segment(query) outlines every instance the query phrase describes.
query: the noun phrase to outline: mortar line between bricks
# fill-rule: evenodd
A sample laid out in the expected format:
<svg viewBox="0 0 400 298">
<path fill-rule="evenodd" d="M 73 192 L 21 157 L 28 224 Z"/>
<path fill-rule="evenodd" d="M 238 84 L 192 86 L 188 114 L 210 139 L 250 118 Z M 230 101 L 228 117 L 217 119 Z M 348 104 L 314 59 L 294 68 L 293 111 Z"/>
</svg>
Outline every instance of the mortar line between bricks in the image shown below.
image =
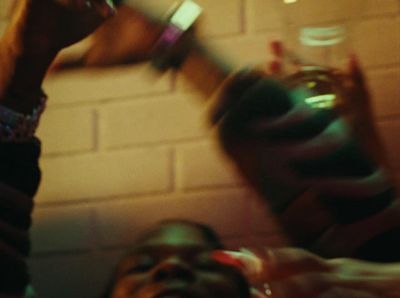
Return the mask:
<svg viewBox="0 0 400 298">
<path fill-rule="evenodd" d="M 249 24 L 248 16 L 247 1 L 245 0 L 241 0 L 240 3 L 240 28 L 241 32 L 245 35 L 250 31 Z"/>
<path fill-rule="evenodd" d="M 216 188 L 209 187 L 205 189 L 195 189 L 189 190 L 182 192 L 155 192 L 143 194 L 129 194 L 110 196 L 101 197 L 93 198 L 85 198 L 68 200 L 54 201 L 43 201 L 45 202 L 36 201 L 35 208 L 39 210 L 39 209 L 52 207 L 58 208 L 73 207 L 96 207 L 96 205 L 107 204 L 113 202 L 117 203 L 126 202 L 131 202 L 139 200 L 145 200 L 149 198 L 160 198 L 160 199 L 164 196 L 175 196 L 173 195 L 182 196 L 205 195 L 209 193 L 228 191 L 244 191 L 249 189 L 243 185 L 231 185 L 224 187 L 214 187 Z"/>
<path fill-rule="evenodd" d="M 170 180 L 171 190 L 173 193 L 177 191 L 178 187 L 177 186 L 177 156 L 176 147 L 171 147 L 170 156 Z"/>
<path fill-rule="evenodd" d="M 93 135 L 93 150 L 94 152 L 98 152 L 100 148 L 99 146 L 100 144 L 100 129 L 99 125 L 100 125 L 99 117 L 100 117 L 99 113 L 97 109 L 94 109 L 93 114 L 93 127 L 92 131 Z"/>
<path fill-rule="evenodd" d="M 89 155 L 92 153 L 96 153 L 98 152 L 93 149 L 85 149 L 83 150 L 66 151 L 62 151 L 50 153 L 43 153 L 41 157 L 41 159 L 50 159 L 62 157 L 72 157 L 82 155 Z"/>
<path fill-rule="evenodd" d="M 102 203 L 118 202 L 125 201 L 130 201 L 140 199 L 144 199 L 150 197 L 157 197 L 165 195 L 170 195 L 174 193 L 170 191 L 154 191 L 156 192 L 138 193 L 130 193 L 118 195 L 99 197 L 88 197 L 84 198 L 70 199 L 71 200 L 66 199 L 58 201 L 43 201 L 45 202 L 36 201 L 36 205 L 35 208 L 40 209 L 38 208 L 55 207 L 74 207 L 81 206 L 92 207 L 95 205 Z"/>
<path fill-rule="evenodd" d="M 82 150 L 78 150 L 67 152 L 69 151 L 62 151 L 50 153 L 46 153 L 42 154 L 42 158 L 48 159 L 52 159 L 68 157 L 75 157 L 81 155 L 100 154 L 102 153 L 107 154 L 113 152 L 117 152 L 129 150 L 134 150 L 155 149 L 153 148 L 161 149 L 165 149 L 171 146 L 178 145 L 189 145 L 194 144 L 200 142 L 204 142 L 209 139 L 202 137 L 197 137 L 199 138 L 194 138 L 178 140 L 172 140 L 156 142 L 153 143 L 131 144 L 125 146 L 121 146 L 109 148 L 98 148 L 99 150 L 88 149 Z"/>
<path fill-rule="evenodd" d="M 161 141 L 148 142 L 139 144 L 130 144 L 118 146 L 113 147 L 105 148 L 105 152 L 122 151 L 128 149 L 143 149 L 155 147 L 164 147 L 176 145 L 181 145 L 192 144 L 200 142 L 207 141 L 208 140 L 207 135 L 199 135 L 201 136 L 191 138 L 187 138 L 171 140 Z"/>
<path fill-rule="evenodd" d="M 145 100 L 149 98 L 155 97 L 159 97 L 161 98 L 165 96 L 169 96 L 174 94 L 171 88 L 166 91 L 155 92 L 147 94 L 135 94 L 123 96 L 112 97 L 100 99 L 84 99 L 80 101 L 58 103 L 51 100 L 50 98 L 48 106 L 53 109 L 69 108 L 82 107 L 91 107 L 98 106 L 99 104 L 122 103 L 129 102 L 133 102 L 141 100 Z"/>
</svg>

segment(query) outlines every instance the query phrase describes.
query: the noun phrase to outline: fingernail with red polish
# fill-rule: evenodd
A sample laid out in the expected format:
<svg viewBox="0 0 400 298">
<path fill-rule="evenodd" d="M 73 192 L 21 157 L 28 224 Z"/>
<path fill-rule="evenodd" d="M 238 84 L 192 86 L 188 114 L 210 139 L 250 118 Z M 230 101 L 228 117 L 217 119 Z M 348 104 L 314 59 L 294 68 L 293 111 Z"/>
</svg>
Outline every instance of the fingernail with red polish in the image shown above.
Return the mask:
<svg viewBox="0 0 400 298">
<path fill-rule="evenodd" d="M 282 70 L 282 62 L 278 61 L 274 61 L 270 62 L 267 66 L 268 66 L 268 71 L 272 74 L 277 74 L 281 72 Z"/>
<path fill-rule="evenodd" d="M 234 267 L 238 269 L 242 270 L 245 266 L 241 260 L 236 257 L 235 256 L 233 252 L 221 251 L 215 251 L 211 254 L 211 258 L 215 261 L 221 264 Z"/>
<path fill-rule="evenodd" d="M 277 56 L 278 57 L 282 57 L 283 55 L 283 49 L 282 42 L 275 40 L 270 43 L 270 45 L 269 45 L 273 55 Z"/>
</svg>

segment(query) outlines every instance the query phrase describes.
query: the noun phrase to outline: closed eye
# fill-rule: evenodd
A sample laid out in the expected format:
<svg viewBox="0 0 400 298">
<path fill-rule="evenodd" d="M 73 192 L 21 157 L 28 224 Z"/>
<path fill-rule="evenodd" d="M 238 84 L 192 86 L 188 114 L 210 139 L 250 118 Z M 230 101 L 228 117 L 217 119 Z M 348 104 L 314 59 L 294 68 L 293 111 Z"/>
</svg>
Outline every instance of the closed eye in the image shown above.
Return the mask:
<svg viewBox="0 0 400 298">
<path fill-rule="evenodd" d="M 126 274 L 144 273 L 150 270 L 156 265 L 156 261 L 152 258 L 149 256 L 144 256 L 146 257 L 141 257 L 137 259 L 131 264 L 126 272 Z"/>
</svg>

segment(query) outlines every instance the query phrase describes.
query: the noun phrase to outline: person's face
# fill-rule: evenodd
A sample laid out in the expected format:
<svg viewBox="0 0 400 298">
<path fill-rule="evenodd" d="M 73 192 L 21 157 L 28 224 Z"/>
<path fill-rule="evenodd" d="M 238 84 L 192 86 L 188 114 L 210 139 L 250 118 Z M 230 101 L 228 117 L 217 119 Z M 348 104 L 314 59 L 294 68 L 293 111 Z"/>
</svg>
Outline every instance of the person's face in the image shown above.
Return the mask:
<svg viewBox="0 0 400 298">
<path fill-rule="evenodd" d="M 233 269 L 214 262 L 209 255 L 211 250 L 209 245 L 202 236 L 201 232 L 195 228 L 185 224 L 170 224 L 157 230 L 138 244 L 132 254 L 123 260 L 117 270 L 117 279 L 111 297 L 116 298 L 223 298 L 241 298 L 239 287 L 241 276 Z"/>
</svg>

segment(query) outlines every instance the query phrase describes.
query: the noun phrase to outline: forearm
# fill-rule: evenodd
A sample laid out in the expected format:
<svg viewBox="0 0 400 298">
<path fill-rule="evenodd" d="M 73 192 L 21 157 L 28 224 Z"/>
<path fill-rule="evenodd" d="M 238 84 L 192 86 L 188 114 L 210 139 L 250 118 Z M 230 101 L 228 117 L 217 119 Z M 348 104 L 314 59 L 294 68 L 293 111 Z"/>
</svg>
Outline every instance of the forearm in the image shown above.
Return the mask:
<svg viewBox="0 0 400 298">
<path fill-rule="evenodd" d="M 215 53 L 213 51 L 200 41 L 193 38 L 190 42 L 190 49 L 185 60 L 180 69 L 180 71 L 186 79 L 200 91 L 207 98 L 220 88 L 222 84 L 232 72 L 233 68 L 231 64 Z"/>
<path fill-rule="evenodd" d="M 19 32 L 12 30 L 8 30 L 0 43 L 0 61 L 2 70 L 0 73 L 0 104 L 23 114 L 30 114 L 34 108 L 38 106 L 42 95 L 41 86 L 47 70 L 57 53 L 48 51 L 39 53 L 24 49 L 22 43 L 19 39 Z"/>
</svg>

